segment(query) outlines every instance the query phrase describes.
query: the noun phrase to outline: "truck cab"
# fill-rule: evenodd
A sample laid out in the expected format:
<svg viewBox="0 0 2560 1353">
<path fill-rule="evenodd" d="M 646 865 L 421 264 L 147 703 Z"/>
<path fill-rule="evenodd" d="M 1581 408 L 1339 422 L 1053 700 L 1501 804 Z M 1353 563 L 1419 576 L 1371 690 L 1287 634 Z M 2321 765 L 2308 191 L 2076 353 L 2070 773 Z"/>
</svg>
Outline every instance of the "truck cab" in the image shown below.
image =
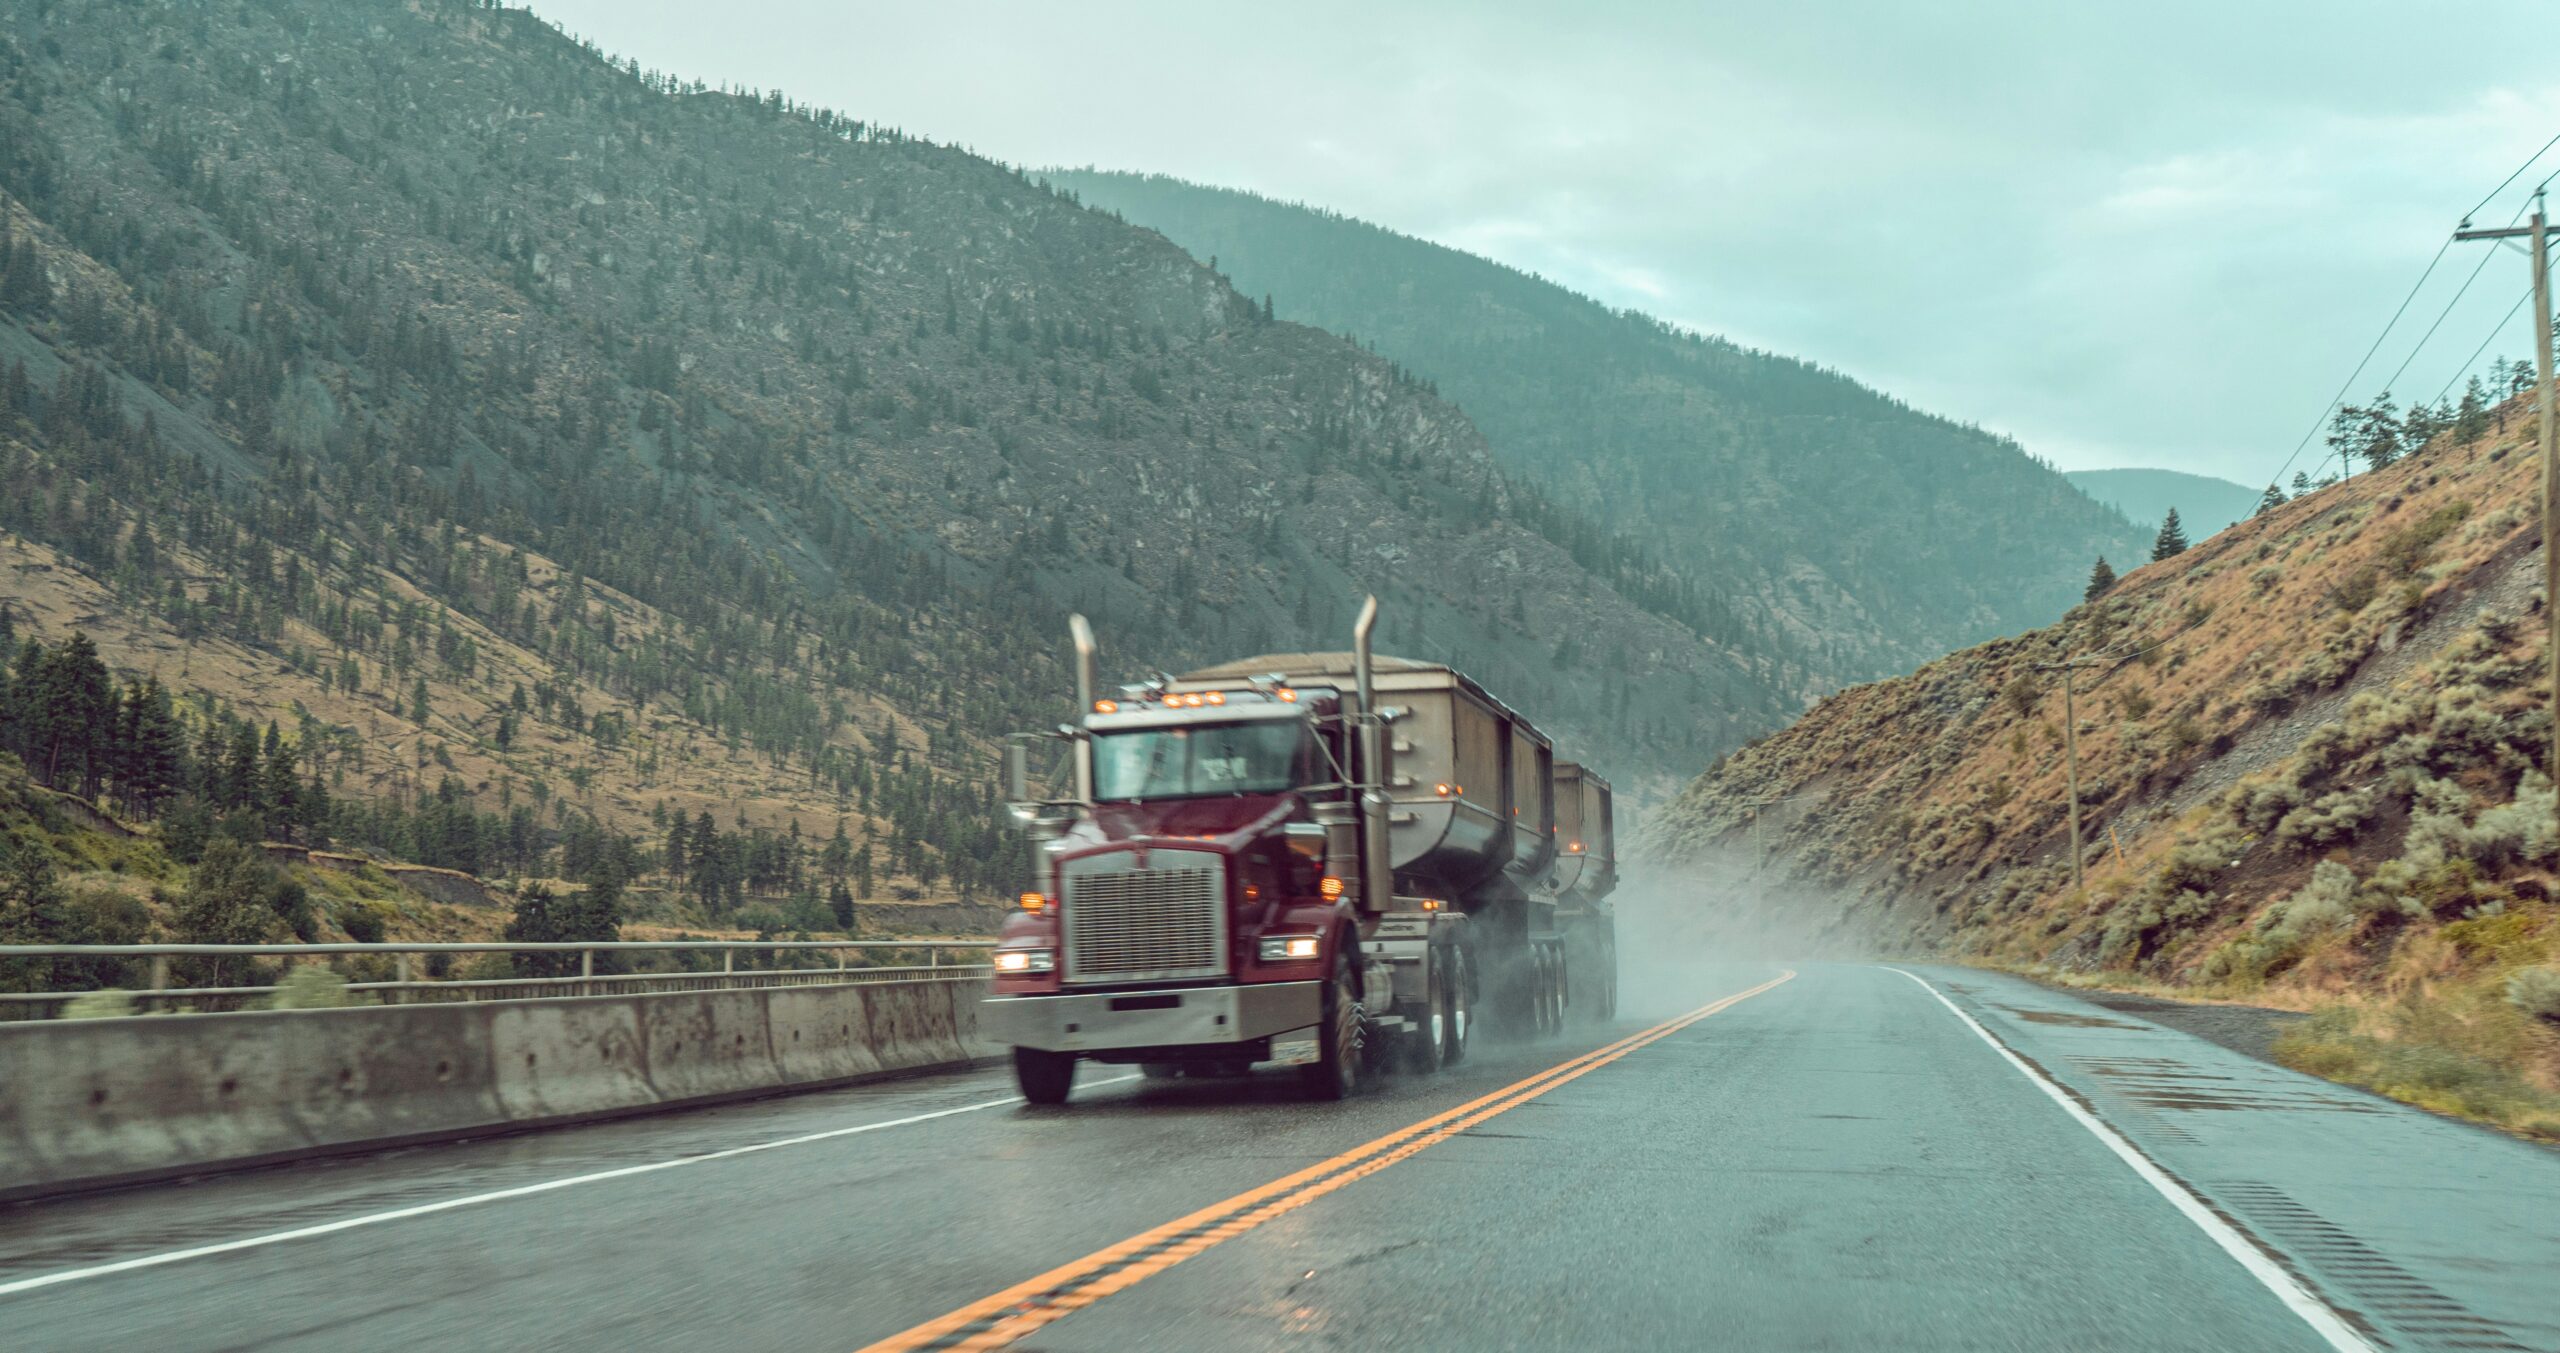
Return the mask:
<svg viewBox="0 0 2560 1353">
<path fill-rule="evenodd" d="M 1138 1065 L 1153 1077 L 1289 1063 L 1317 1098 L 1346 1096 L 1384 1065 L 1425 1073 L 1465 1056 L 1481 992 L 1522 1034 L 1552 1033 L 1564 1020 L 1570 947 L 1555 929 L 1557 840 L 1553 758 L 1544 735 L 1449 667 L 1371 656 L 1374 597 L 1363 610 L 1350 653 L 1274 654 L 1096 693 L 1091 628 L 1075 616 L 1079 716 L 1052 732 L 1017 736 L 1006 757 L 1014 814 L 1039 844 L 1037 876 L 1001 929 L 979 1031 L 1010 1046 L 1024 1097 L 1038 1104 L 1065 1100 L 1079 1060 Z M 1045 799 L 1030 787 L 1030 756 L 1041 745 L 1065 751 L 1070 792 Z"/>
</svg>

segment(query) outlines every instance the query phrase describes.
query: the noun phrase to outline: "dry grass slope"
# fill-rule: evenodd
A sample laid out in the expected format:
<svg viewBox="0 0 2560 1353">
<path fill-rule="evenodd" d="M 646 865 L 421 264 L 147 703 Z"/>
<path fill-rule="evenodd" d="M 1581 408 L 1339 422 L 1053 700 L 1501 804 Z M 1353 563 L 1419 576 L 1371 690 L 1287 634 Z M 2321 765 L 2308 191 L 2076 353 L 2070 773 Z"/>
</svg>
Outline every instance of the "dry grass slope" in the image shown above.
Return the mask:
<svg viewBox="0 0 2560 1353">
<path fill-rule="evenodd" d="M 1854 944 L 2051 971 L 2105 984 L 2317 1010 L 2278 1047 L 2295 1065 L 2534 1135 L 2560 1136 L 2560 916 L 2552 903 L 2560 846 L 2546 767 L 2553 730 L 2537 684 L 2545 637 L 2528 413 L 2513 403 L 2490 436 L 2467 448 L 2442 438 L 2417 457 L 2304 497 L 2129 576 L 2056 626 L 1956 653 L 1909 676 L 1835 694 L 1786 731 L 1721 761 L 1649 825 L 1640 849 L 1662 865 L 1698 865 L 1765 841 L 1789 887 L 1792 928 Z M 2071 888 L 2065 803 L 2064 691 L 2049 663 L 2107 655 L 2076 679 L 2087 887 Z M 1767 901 L 1725 898 L 1715 919 L 1738 930 L 1768 926 Z"/>
</svg>

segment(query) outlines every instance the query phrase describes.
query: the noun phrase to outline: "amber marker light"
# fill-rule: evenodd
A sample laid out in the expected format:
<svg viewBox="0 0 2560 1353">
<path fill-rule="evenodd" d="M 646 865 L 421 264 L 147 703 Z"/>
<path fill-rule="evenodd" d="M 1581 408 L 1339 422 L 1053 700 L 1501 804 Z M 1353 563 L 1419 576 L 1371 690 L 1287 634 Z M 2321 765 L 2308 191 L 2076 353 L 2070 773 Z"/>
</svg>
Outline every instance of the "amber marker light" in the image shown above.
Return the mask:
<svg viewBox="0 0 2560 1353">
<path fill-rule="evenodd" d="M 1341 877 L 1327 876 L 1320 880 L 1319 891 L 1322 896 L 1329 900 L 1339 899 L 1343 895 L 1345 886 Z"/>
<path fill-rule="evenodd" d="M 1099 699 L 1094 702 L 1093 709 L 1095 713 L 1110 714 L 1118 712 L 1119 706 L 1116 701 L 1108 699 Z"/>
<path fill-rule="evenodd" d="M 1022 910 L 1031 913 L 1040 913 L 1046 909 L 1047 900 L 1044 894 L 1037 892 L 1023 892 L 1019 898 L 1019 904 Z"/>
</svg>

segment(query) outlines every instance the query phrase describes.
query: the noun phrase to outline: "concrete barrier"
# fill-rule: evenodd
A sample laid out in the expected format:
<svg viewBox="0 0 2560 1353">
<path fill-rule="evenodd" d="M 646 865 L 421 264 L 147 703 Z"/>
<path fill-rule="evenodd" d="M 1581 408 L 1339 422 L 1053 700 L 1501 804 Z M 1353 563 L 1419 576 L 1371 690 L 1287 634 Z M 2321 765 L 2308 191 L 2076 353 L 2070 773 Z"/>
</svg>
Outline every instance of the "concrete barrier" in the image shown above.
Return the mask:
<svg viewBox="0 0 2560 1353">
<path fill-rule="evenodd" d="M 0 1201 L 349 1150 L 506 1131 L 846 1083 L 887 1074 L 967 1064 L 999 1051 L 975 1039 L 976 979 L 512 1001 L 0 1024 Z"/>
</svg>

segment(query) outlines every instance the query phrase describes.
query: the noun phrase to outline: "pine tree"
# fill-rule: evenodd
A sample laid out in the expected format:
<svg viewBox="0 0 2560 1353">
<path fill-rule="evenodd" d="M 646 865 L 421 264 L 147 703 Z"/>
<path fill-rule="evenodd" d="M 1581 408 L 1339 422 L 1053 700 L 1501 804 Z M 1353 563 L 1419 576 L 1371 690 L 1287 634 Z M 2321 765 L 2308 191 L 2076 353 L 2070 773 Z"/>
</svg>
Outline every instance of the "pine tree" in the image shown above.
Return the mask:
<svg viewBox="0 0 2560 1353">
<path fill-rule="evenodd" d="M 2384 468 L 2396 461 L 2403 452 L 2403 428 L 2389 392 L 2385 390 L 2371 407 L 2354 411 L 2358 415 L 2354 439 L 2355 454 L 2365 461 L 2368 471 Z"/>
<path fill-rule="evenodd" d="M 2253 513 L 2253 518 L 2266 516 L 2289 501 L 2282 489 L 2277 485 L 2271 482 L 2266 488 L 2257 507 Z"/>
<path fill-rule="evenodd" d="M 2470 379 L 2464 390 L 2453 421 L 2453 431 L 2457 444 L 2466 447 L 2476 444 L 2488 431 L 2489 423 L 2488 412 L 2489 402 L 2480 379 L 2475 376 Z"/>
<path fill-rule="evenodd" d="M 291 840 L 293 828 L 301 824 L 300 789 L 293 752 L 283 742 L 279 729 L 270 721 L 264 738 L 258 799 L 268 834 L 273 839 Z"/>
<path fill-rule="evenodd" d="M 2084 603 L 2094 601 L 2111 589 L 2117 580 L 2117 576 L 2107 560 L 2102 555 L 2095 562 L 2084 592 Z"/>
<path fill-rule="evenodd" d="M 850 939 L 857 933 L 858 919 L 853 895 L 845 882 L 840 879 L 831 884 L 829 892 L 829 908 L 840 932 Z"/>
<path fill-rule="evenodd" d="M 2167 559 L 2185 551 L 2190 545 L 2183 531 L 2177 510 L 2171 506 L 2152 549 L 2151 559 L 2155 562 Z"/>
<path fill-rule="evenodd" d="M 227 750 L 223 754 L 213 796 L 216 808 L 229 812 L 255 808 L 257 793 L 261 783 L 258 758 L 259 747 L 256 730 L 244 721 L 233 725 Z"/>
</svg>

